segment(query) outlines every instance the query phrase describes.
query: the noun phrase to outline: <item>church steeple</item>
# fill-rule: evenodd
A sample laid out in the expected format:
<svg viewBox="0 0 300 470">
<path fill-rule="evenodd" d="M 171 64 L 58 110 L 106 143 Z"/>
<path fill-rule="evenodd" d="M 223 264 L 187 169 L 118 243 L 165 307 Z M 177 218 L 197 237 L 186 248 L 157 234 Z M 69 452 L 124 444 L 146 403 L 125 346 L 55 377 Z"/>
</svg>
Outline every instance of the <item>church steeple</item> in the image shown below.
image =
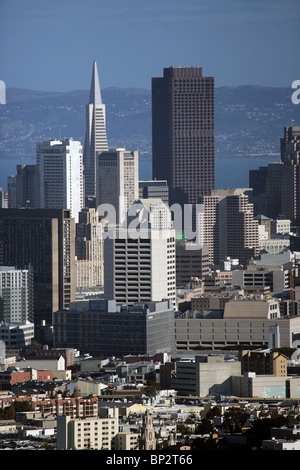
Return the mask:
<svg viewBox="0 0 300 470">
<path fill-rule="evenodd" d="M 156 441 L 155 434 L 152 422 L 152 418 L 148 410 L 149 409 L 147 409 L 144 415 L 143 420 L 139 442 L 139 450 L 155 450 L 156 448 Z"/>
</svg>

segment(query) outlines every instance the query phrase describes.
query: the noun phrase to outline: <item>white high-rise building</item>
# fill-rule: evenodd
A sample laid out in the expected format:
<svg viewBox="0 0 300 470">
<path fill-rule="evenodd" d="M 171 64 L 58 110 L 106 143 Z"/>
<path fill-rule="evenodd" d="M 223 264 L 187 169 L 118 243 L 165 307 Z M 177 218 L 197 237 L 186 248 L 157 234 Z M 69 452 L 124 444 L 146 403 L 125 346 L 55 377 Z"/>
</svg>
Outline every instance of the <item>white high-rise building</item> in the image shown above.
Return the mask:
<svg viewBox="0 0 300 470">
<path fill-rule="evenodd" d="M 111 205 L 111 211 L 107 216 L 109 224 L 123 224 L 126 218 L 127 213 L 132 204 L 139 198 L 139 180 L 138 151 L 128 151 L 123 148 L 113 148 L 106 152 L 97 153 L 96 188 L 96 207 L 103 205 Z M 104 214 L 99 212 L 99 217 Z"/>
<path fill-rule="evenodd" d="M 50 209 L 70 209 L 72 218 L 78 223 L 78 214 L 84 206 L 84 186 L 82 146 L 80 142 L 72 139 L 57 140 L 52 139 L 48 141 L 37 143 L 36 148 L 36 158 L 40 168 L 40 207 Z"/>
<path fill-rule="evenodd" d="M 96 156 L 97 152 L 106 151 L 108 147 L 106 131 L 106 111 L 105 106 L 102 102 L 97 66 L 96 61 L 94 61 L 93 66 L 92 78 L 90 92 L 89 102 L 86 106 L 86 130 L 83 161 L 84 163 L 85 189 L 85 196 L 87 197 L 96 195 Z"/>
<path fill-rule="evenodd" d="M 116 300 L 117 304 L 124 304 L 131 305 L 136 302 L 162 301 L 170 298 L 175 308 L 176 304 L 176 265 L 175 242 L 175 231 L 172 227 L 171 217 L 166 213 L 169 209 L 161 201 L 155 200 L 151 208 L 151 199 L 137 201 L 129 211 L 132 215 L 128 220 L 127 228 L 119 228 L 106 233 L 104 241 L 104 294 L 106 298 Z M 132 219 L 134 210 L 136 210 L 136 222 Z"/>
<path fill-rule="evenodd" d="M 32 266 L 27 269 L 18 269 L 13 266 L 0 266 L 0 321 L 7 323 L 19 323 L 34 322 L 34 279 L 33 270 Z"/>
</svg>

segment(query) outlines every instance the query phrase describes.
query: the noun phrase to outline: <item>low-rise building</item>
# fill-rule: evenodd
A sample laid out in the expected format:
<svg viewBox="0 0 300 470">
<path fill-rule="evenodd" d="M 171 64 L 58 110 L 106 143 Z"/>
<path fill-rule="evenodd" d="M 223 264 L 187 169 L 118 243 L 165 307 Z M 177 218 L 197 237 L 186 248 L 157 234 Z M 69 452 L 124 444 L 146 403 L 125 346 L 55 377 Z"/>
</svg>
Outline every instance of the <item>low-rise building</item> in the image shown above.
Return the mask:
<svg viewBox="0 0 300 470">
<path fill-rule="evenodd" d="M 118 306 L 115 300 L 97 299 L 99 300 L 82 301 L 71 303 L 69 310 L 61 310 L 54 313 L 55 346 L 64 348 L 73 347 L 83 352 L 89 353 L 98 358 L 101 354 L 105 357 L 115 356 L 120 357 L 127 354 L 153 354 L 171 351 L 174 347 L 174 313 L 172 301 L 168 299 L 159 302 L 137 303 L 130 306 Z"/>
<path fill-rule="evenodd" d="M 71 419 L 71 417 L 64 415 L 57 417 L 57 450 L 111 450 L 116 436 L 118 433 L 118 419 L 117 410 L 115 407 L 112 414 L 104 418 Z"/>
<path fill-rule="evenodd" d="M 268 346 L 270 329 L 276 327 L 279 331 L 278 336 L 281 348 L 282 346 L 292 347 L 293 341 L 300 333 L 300 317 L 295 317 L 281 318 L 280 314 L 279 301 L 275 299 L 257 299 L 253 296 L 243 300 L 231 300 L 226 303 L 224 311 L 220 310 L 201 313 L 193 312 L 188 312 L 176 314 L 175 319 L 175 338 L 177 351 L 194 351 L 202 347 L 214 350 L 226 347 L 235 347 L 239 345 L 249 345 L 259 347 Z"/>
<path fill-rule="evenodd" d="M 255 397 L 268 399 L 269 398 L 279 398 L 283 399 L 288 398 L 295 399 L 299 399 L 300 381 L 300 377 L 288 376 L 262 375 L 258 375 L 253 372 L 248 372 L 241 376 L 234 376 L 231 378 L 233 395 L 238 397 L 251 398 Z"/>
<path fill-rule="evenodd" d="M 224 395 L 229 395 L 231 392 L 231 385 L 230 376 L 241 375 L 241 362 L 232 360 L 226 362 L 223 355 L 210 355 L 206 356 L 195 356 L 195 361 L 178 361 L 176 364 L 176 372 L 171 380 L 172 387 L 176 390 L 178 395 L 192 395 L 200 397 L 205 397 L 211 395 L 215 395 L 219 394 Z"/>
</svg>

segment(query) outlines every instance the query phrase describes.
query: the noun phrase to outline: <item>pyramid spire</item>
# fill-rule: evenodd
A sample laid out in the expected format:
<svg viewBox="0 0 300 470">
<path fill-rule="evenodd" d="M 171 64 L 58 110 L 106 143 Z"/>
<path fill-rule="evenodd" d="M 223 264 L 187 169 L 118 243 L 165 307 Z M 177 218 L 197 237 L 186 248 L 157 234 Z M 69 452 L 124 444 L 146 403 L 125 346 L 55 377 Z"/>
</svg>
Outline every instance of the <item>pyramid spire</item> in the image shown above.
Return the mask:
<svg viewBox="0 0 300 470">
<path fill-rule="evenodd" d="M 100 89 L 99 79 L 96 60 L 95 62 L 94 60 L 93 65 L 92 79 L 91 81 L 90 96 L 89 103 L 92 104 L 99 105 L 97 104 L 102 104 L 102 101 Z"/>
</svg>

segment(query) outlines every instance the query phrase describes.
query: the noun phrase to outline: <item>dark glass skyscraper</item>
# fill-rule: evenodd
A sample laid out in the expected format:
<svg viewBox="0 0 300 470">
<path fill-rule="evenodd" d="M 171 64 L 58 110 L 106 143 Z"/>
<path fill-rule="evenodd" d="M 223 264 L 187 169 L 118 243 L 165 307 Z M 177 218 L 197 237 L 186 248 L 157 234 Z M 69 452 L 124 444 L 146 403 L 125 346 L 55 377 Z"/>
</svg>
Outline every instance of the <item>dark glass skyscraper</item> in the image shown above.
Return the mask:
<svg viewBox="0 0 300 470">
<path fill-rule="evenodd" d="M 168 181 L 170 196 L 170 204 L 176 203 L 185 204 L 197 204 L 201 196 L 209 194 L 214 187 L 215 175 L 214 120 L 214 77 L 202 77 L 202 67 L 176 67 L 164 68 L 164 76 L 160 78 L 152 78 L 152 142 L 153 178 Z"/>
</svg>

